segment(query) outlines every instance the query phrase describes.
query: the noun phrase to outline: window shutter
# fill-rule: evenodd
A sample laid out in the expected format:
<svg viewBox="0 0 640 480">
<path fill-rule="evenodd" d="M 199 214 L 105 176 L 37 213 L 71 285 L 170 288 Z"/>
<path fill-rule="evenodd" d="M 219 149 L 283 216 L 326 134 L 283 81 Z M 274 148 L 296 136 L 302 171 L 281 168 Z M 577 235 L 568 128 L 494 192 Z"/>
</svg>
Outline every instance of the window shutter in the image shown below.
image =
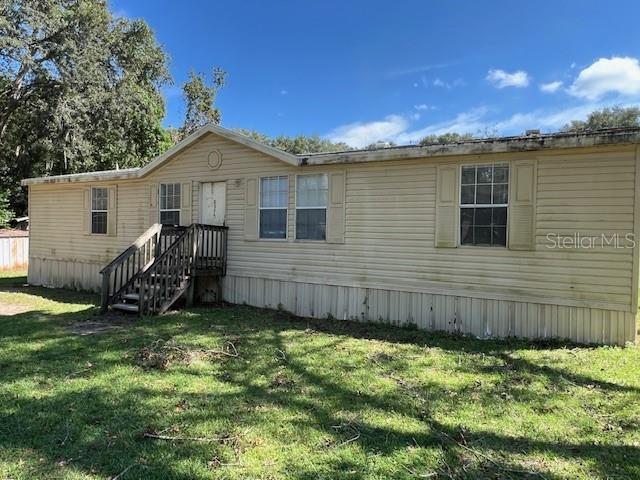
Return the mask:
<svg viewBox="0 0 640 480">
<path fill-rule="evenodd" d="M 149 184 L 149 211 L 148 227 L 160 222 L 159 221 L 159 212 L 158 197 L 159 199 L 158 190 L 158 183 Z"/>
<path fill-rule="evenodd" d="M 192 224 L 192 187 L 191 182 L 185 182 L 181 184 L 180 224 L 183 226 L 188 226 Z"/>
<path fill-rule="evenodd" d="M 326 223 L 327 227 L 326 238 L 327 243 L 345 243 L 345 210 L 344 206 L 345 200 L 345 173 L 341 172 L 329 174 L 329 200 L 327 208 L 327 218 Z"/>
<path fill-rule="evenodd" d="M 508 215 L 509 230 L 508 231 L 508 239 L 509 249 L 516 250 L 531 250 L 535 249 L 535 234 L 534 230 L 535 210 L 536 175 L 536 160 L 511 161 L 510 186 L 510 201 Z"/>
<path fill-rule="evenodd" d="M 91 188 L 84 188 L 82 193 L 83 197 L 82 211 L 83 217 L 82 226 L 84 234 L 91 234 Z"/>
<path fill-rule="evenodd" d="M 459 228 L 458 221 L 459 214 L 458 201 L 458 165 L 441 165 L 437 167 L 436 204 L 435 247 L 448 248 L 455 248 L 457 245 L 457 232 Z"/>
<path fill-rule="evenodd" d="M 117 186 L 112 186 L 107 189 L 108 193 L 107 221 L 107 236 L 116 236 L 117 232 Z"/>
<path fill-rule="evenodd" d="M 245 204 L 244 221 L 244 236 L 245 240 L 257 240 L 258 236 L 258 180 L 255 178 L 250 178 L 246 180 Z"/>
</svg>

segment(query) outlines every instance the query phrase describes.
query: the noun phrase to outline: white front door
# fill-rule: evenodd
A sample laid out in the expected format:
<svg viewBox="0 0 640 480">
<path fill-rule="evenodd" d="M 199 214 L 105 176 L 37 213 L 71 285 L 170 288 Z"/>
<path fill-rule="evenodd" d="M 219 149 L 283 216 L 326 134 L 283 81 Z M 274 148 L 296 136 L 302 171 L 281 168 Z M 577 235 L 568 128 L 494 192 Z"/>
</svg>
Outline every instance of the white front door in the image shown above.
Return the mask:
<svg viewBox="0 0 640 480">
<path fill-rule="evenodd" d="M 201 221 L 203 224 L 216 225 L 225 225 L 226 201 L 226 182 L 209 182 L 207 183 L 201 183 L 201 193 L 202 197 L 201 210 Z"/>
</svg>

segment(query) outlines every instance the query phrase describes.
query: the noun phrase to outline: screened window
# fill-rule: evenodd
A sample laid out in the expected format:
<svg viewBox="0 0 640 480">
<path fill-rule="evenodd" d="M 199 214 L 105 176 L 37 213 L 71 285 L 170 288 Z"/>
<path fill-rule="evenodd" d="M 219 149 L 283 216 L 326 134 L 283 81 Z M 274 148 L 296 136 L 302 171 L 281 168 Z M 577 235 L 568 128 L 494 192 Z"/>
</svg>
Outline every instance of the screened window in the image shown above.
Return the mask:
<svg viewBox="0 0 640 480">
<path fill-rule="evenodd" d="M 108 188 L 91 188 L 91 234 L 106 234 L 107 232 Z"/>
<path fill-rule="evenodd" d="M 177 183 L 175 184 L 160 184 L 160 197 L 159 201 L 160 209 L 160 223 L 167 225 L 180 225 L 181 184 Z"/>
<path fill-rule="evenodd" d="M 314 174 L 312 175 L 301 175 L 297 177 L 296 186 L 296 239 L 321 240 L 326 240 L 326 215 L 328 191 L 328 178 L 326 174 Z"/>
<path fill-rule="evenodd" d="M 264 177 L 260 179 L 260 238 L 269 239 L 285 239 L 287 235 L 288 190 L 288 176 L 276 176 L 274 177 Z"/>
<path fill-rule="evenodd" d="M 483 165 L 463 166 L 461 172 L 460 209 L 460 237 L 461 245 L 493 246 L 506 246 L 508 201 L 509 164 L 493 164 L 491 165 Z"/>
</svg>

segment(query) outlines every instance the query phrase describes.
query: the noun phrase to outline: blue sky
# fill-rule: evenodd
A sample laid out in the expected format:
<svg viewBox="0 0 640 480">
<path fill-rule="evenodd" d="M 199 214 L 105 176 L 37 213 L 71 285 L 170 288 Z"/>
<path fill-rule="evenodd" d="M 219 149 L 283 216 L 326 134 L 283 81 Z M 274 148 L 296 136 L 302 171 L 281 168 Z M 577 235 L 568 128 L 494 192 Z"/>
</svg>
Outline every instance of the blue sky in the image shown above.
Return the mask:
<svg viewBox="0 0 640 480">
<path fill-rule="evenodd" d="M 414 143 L 427 134 L 454 131 L 481 134 L 495 131 L 502 135 L 523 133 L 528 128 L 555 131 L 571 119 L 584 118 L 589 111 L 609 105 L 636 105 L 640 103 L 640 37 L 636 20 L 640 17 L 640 1 L 605 2 L 592 0 L 523 2 L 493 1 L 337 1 L 285 0 L 230 2 L 210 1 L 111 0 L 115 14 L 147 20 L 171 58 L 170 66 L 176 85 L 164 89 L 168 107 L 165 125 L 180 126 L 183 110 L 180 89 L 190 70 L 206 72 L 216 65 L 228 72 L 227 82 L 218 99 L 224 127 L 254 129 L 270 135 L 318 134 L 359 147 L 383 139 L 403 144 Z"/>
</svg>

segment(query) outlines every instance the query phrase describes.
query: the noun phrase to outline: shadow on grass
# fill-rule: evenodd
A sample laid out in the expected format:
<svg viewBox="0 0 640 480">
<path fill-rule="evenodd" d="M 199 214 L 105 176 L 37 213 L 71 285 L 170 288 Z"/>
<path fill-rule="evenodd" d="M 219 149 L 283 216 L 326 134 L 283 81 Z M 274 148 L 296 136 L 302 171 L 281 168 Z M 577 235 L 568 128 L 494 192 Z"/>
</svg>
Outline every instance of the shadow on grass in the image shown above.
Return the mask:
<svg viewBox="0 0 640 480">
<path fill-rule="evenodd" d="M 305 356 L 316 355 L 332 361 L 341 345 L 352 338 L 436 348 L 462 356 L 483 354 L 494 359 L 496 366 L 466 364 L 459 369 L 482 377 L 502 368 L 552 384 L 567 380 L 579 387 L 594 385 L 605 393 L 629 395 L 639 393 L 637 388 L 601 381 L 554 367 L 538 365 L 513 355 L 518 350 L 565 348 L 563 344 L 534 344 L 522 341 L 483 341 L 441 334 L 359 323 L 300 319 L 278 312 L 227 306 L 217 309 L 193 309 L 181 314 L 145 319 L 111 332 L 83 337 L 71 335 L 65 327 L 75 322 L 95 319 L 95 308 L 57 315 L 38 310 L 0 319 L 0 353 L 0 373 L 4 386 L 27 381 L 27 390 L 0 387 L 0 452 L 0 459 L 15 461 L 30 451 L 43 460 L 28 467 L 32 477 L 61 476 L 67 467 L 89 475 L 114 476 L 135 463 L 125 478 L 193 478 L 197 477 L 246 478 L 243 453 L 269 438 L 272 409 L 283 409 L 293 432 L 311 432 L 326 440 L 308 446 L 315 456 L 313 465 L 284 455 L 282 469 L 288 478 L 356 478 L 379 477 L 412 478 L 431 474 L 446 478 L 563 478 L 545 465 L 530 465 L 526 472 L 508 459 L 543 453 L 581 465 L 589 476 L 637 476 L 640 454 L 638 446 L 541 440 L 523 435 L 516 437 L 481 428 L 465 431 L 439 421 L 438 410 L 444 406 L 454 409 L 450 390 L 439 384 L 401 386 L 377 394 L 345 385 L 339 371 L 318 370 Z M 189 367 L 177 366 L 165 372 L 143 371 L 132 362 L 132 352 L 158 338 L 167 339 L 184 334 L 202 340 L 210 337 L 233 339 L 243 359 L 226 359 L 213 366 L 209 377 Z M 159 431 L 176 424 L 191 432 L 212 431 L 238 440 L 212 443 L 155 441 L 144 437 L 145 430 Z M 288 353 L 283 334 L 323 336 L 323 342 L 308 345 L 301 356 Z M 401 359 L 362 365 L 387 379 L 404 369 Z M 381 427 L 362 417 L 363 410 L 402 417 L 407 424 Z M 88 294 L 44 289 L 50 301 L 74 303 Z M 348 446 L 342 444 L 351 436 L 335 429 L 352 417 L 360 438 Z M 295 380 L 292 384 L 275 385 L 257 380 L 275 378 L 282 373 Z M 375 472 L 367 457 L 388 458 L 389 464 Z M 504 384 L 500 387 L 516 396 L 516 401 L 529 402 L 536 399 L 517 397 L 517 385 Z M 408 455 L 409 450 L 430 451 L 436 460 L 428 463 L 420 454 Z M 24 293 L 39 295 L 41 289 L 28 286 Z M 7 342 L 25 343 L 25 347 L 12 349 Z M 274 352 L 287 352 L 285 361 L 274 356 Z M 200 391 L 191 387 L 190 380 L 198 381 Z"/>
</svg>

